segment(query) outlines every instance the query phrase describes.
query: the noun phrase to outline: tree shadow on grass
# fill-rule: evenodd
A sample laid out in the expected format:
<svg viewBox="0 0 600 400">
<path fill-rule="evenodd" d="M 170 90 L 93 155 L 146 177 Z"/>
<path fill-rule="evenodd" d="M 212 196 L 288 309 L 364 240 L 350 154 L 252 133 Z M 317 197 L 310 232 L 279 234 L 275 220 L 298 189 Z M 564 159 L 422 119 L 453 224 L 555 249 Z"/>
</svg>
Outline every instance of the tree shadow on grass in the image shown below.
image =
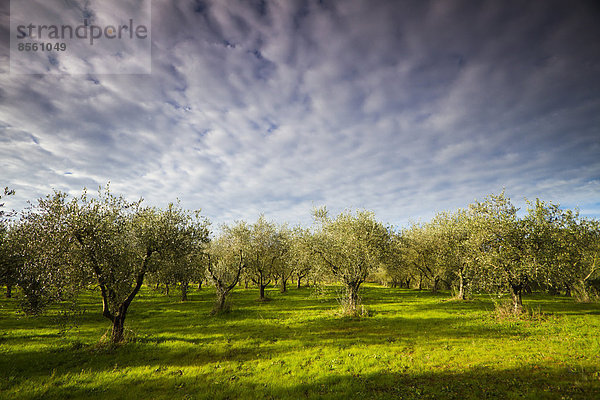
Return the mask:
<svg viewBox="0 0 600 400">
<path fill-rule="evenodd" d="M 595 315 L 600 313 L 600 303 L 582 303 L 576 302 L 572 297 L 556 296 L 535 293 L 537 294 L 523 296 L 523 304 L 525 308 L 544 313 L 552 313 L 568 315 L 584 315 L 588 314 Z M 499 297 L 494 295 L 479 294 L 467 300 L 462 300 L 452 299 L 449 295 L 440 297 L 436 300 L 434 296 L 431 301 L 422 301 L 423 297 L 415 307 L 416 311 L 474 312 L 483 311 L 493 311 L 497 302 L 510 301 L 510 297 L 507 295 Z M 425 294 L 424 298 L 429 297 Z"/>
<path fill-rule="evenodd" d="M 289 353 L 307 349 L 318 353 L 324 349 L 343 349 L 357 346 L 380 351 L 394 345 L 394 351 L 412 348 L 417 343 L 427 346 L 441 345 L 453 340 L 485 340 L 521 336 L 519 332 L 508 326 L 486 323 L 481 317 L 481 312 L 493 304 L 483 301 L 445 301 L 448 295 L 397 289 L 367 287 L 363 296 L 374 303 L 375 316 L 358 319 L 336 317 L 331 311 L 335 301 L 333 292 L 316 299 L 310 289 L 292 290 L 285 294 L 273 293 L 273 302 L 256 302 L 257 292 L 248 289 L 233 293 L 234 311 L 221 316 L 208 317 L 213 294 L 207 290 L 185 303 L 146 292 L 133 305 L 127 321 L 138 334 L 135 342 L 112 350 L 96 348 L 93 342 L 80 342 L 76 334 L 67 335 L 65 340 L 57 339 L 55 335 L 46 333 L 37 336 L 30 331 L 41 322 L 31 319 L 1 322 L 3 326 L 13 330 L 3 341 L 17 349 L 5 353 L 0 361 L 0 378 L 6 380 L 13 376 L 13 385 L 31 378 L 47 376 L 56 370 L 58 374 L 75 374 L 86 368 L 99 372 L 112 370 L 116 364 L 124 368 L 165 366 L 175 368 L 192 367 L 221 362 L 251 363 L 273 357 L 285 358 Z M 442 399 L 455 393 L 479 393 L 474 398 L 501 398 L 500 382 L 494 384 L 490 392 L 462 391 L 454 380 L 490 379 L 492 372 L 481 369 L 462 374 L 441 373 L 417 375 L 395 374 L 376 374 L 369 376 L 338 375 L 308 383 L 282 388 L 272 384 L 268 392 L 263 385 L 224 380 L 219 384 L 225 389 L 212 393 L 218 398 L 238 398 L 237 394 L 256 389 L 259 394 L 253 398 L 284 397 L 342 398 L 363 392 L 365 398 L 419 398 L 407 388 L 441 380 L 445 385 L 432 386 Z M 600 307 L 594 304 L 575 304 L 571 301 L 562 300 L 555 305 L 552 300 L 533 296 L 542 306 L 553 305 L 562 313 L 596 313 Z M 104 333 L 111 324 L 96 311 L 86 314 L 87 338 L 92 328 Z M 156 377 L 159 393 L 161 385 L 175 385 L 179 380 L 158 374 L 149 381 Z M 48 345 L 33 349 L 25 344 L 34 339 L 49 340 Z M 497 372 L 519 382 L 519 370 Z M 556 370 L 547 370 L 550 384 L 557 376 Z M 389 378 L 401 382 L 399 386 L 388 382 Z M 391 303 L 404 306 L 385 309 Z M 22 335 L 17 331 L 20 326 L 24 327 Z M 449 392 L 442 392 L 443 387 L 449 387 Z M 422 395 L 430 394 L 423 388 Z M 200 384 L 188 382 L 192 387 Z M 96 393 L 104 393 L 99 387 Z"/>
<path fill-rule="evenodd" d="M 122 357 L 122 362 L 130 366 L 150 365 L 157 360 L 164 359 L 166 364 L 175 363 L 198 364 L 222 359 L 227 360 L 247 361 L 257 358 L 266 351 L 274 355 L 296 348 L 320 348 L 325 344 L 343 348 L 359 345 L 376 346 L 392 343 L 403 345 L 426 339 L 429 344 L 456 339 L 485 339 L 515 336 L 519 333 L 483 324 L 477 318 L 466 315 L 422 318 L 397 312 L 359 319 L 338 318 L 330 312 L 331 303 L 318 305 L 316 310 L 310 310 L 311 319 L 298 321 L 295 316 L 307 313 L 305 307 L 314 307 L 314 299 L 308 298 L 309 290 L 301 290 L 270 303 L 261 304 L 254 301 L 254 293 L 247 291 L 238 296 L 238 307 L 231 313 L 216 317 L 208 317 L 209 304 L 175 303 L 164 297 L 151 295 L 141 296 L 142 301 L 132 304 L 132 311 L 128 318 L 128 326 L 137 332 L 137 342 L 123 347 L 108 355 L 89 351 L 96 344 L 79 342 L 76 334 L 68 336 L 71 341 L 58 339 L 52 333 L 47 337 L 55 340 L 48 349 L 28 350 L 27 346 L 11 351 L 12 358 L 7 367 L 36 371 L 31 365 L 38 366 L 37 373 L 41 374 L 56 368 L 75 368 L 80 363 L 92 363 L 92 359 L 100 360 L 101 369 L 110 368 L 113 364 L 109 357 Z M 110 327 L 110 323 L 95 312 L 85 317 L 98 328 L 98 339 Z M 37 338 L 29 331 L 20 335 L 14 330 L 11 337 L 5 340 L 15 345 Z M 477 310 L 480 305 L 451 303 L 440 307 L 455 310 Z M 398 294 L 409 297 L 413 295 L 410 291 L 397 290 Z M 386 292 L 377 288 L 369 288 L 372 295 Z M 130 354 L 136 352 L 143 356 L 135 357 Z M 285 313 L 281 310 L 283 302 Z"/>
<path fill-rule="evenodd" d="M 375 398 L 384 399 L 391 398 L 414 399 L 491 399 L 524 398 L 538 399 L 545 398 L 574 398 L 585 399 L 600 398 L 600 383 L 595 377 L 595 371 L 573 372 L 568 369 L 556 369 L 545 367 L 530 366 L 522 368 L 497 371 L 490 368 L 476 368 L 461 372 L 394 373 L 356 374 L 331 376 L 312 383 L 284 389 L 275 389 L 274 398 L 293 397 L 294 393 L 301 392 L 306 398 L 359 398 L 370 399 Z"/>
<path fill-rule="evenodd" d="M 242 291 L 234 297 L 235 311 L 222 316 L 209 317 L 211 295 L 204 293 L 186 304 L 150 294 L 133 304 L 128 320 L 138 333 L 136 341 L 116 349 L 104 348 L 78 341 L 78 335 L 67 335 L 63 342 L 50 334 L 35 337 L 30 330 L 37 323 L 33 320 L 6 323 L 11 329 L 26 325 L 21 336 L 16 329 L 5 341 L 17 349 L 4 354 L 0 361 L 0 391 L 50 376 L 73 376 L 86 369 L 99 373 L 138 367 L 155 370 L 151 375 L 145 374 L 140 386 L 145 389 L 129 398 L 182 398 L 188 395 L 192 398 L 507 398 L 520 396 L 532 398 L 598 398 L 598 378 L 587 372 L 551 368 L 547 366 L 498 371 L 484 368 L 471 369 L 466 372 L 376 373 L 364 374 L 360 371 L 346 374 L 331 373 L 300 380 L 282 377 L 272 383 L 258 372 L 245 376 L 232 372 L 204 375 L 162 373 L 163 369 L 176 370 L 224 363 L 249 365 L 272 358 L 283 360 L 292 353 L 308 349 L 310 354 L 356 347 L 369 351 L 399 353 L 416 346 L 438 346 L 453 340 L 485 340 L 521 336 L 510 327 L 486 323 L 479 317 L 486 302 L 446 302 L 444 296 L 399 289 L 389 294 L 384 288 L 368 287 L 364 296 L 384 305 L 384 311 L 375 311 L 375 316 L 360 319 L 340 318 L 330 312 L 335 301 L 330 293 L 323 302 L 311 297 L 310 290 L 292 291 L 286 294 L 273 294 L 274 301 L 266 303 L 256 302 L 256 292 Z M 125 373 L 104 385 L 92 382 L 80 387 L 52 385 L 41 398 L 85 397 L 98 398 L 123 398 L 137 378 L 129 378 Z M 555 307 L 562 312 L 594 313 L 598 305 L 575 305 L 565 300 Z M 110 324 L 98 314 L 90 313 L 85 323 L 104 331 Z M 47 346 L 27 347 L 14 346 L 37 338 L 49 341 Z M 390 303 L 407 304 L 407 308 L 399 307 L 386 312 L 385 305 Z M 437 313 L 422 313 L 431 310 Z"/>
<path fill-rule="evenodd" d="M 299 399 L 508 399 L 600 399 L 600 383 L 595 376 L 595 371 L 573 371 L 566 368 L 554 368 L 547 366 L 526 365 L 521 368 L 498 370 L 487 368 L 474 368 L 463 371 L 415 372 L 408 370 L 404 372 L 387 372 L 365 374 L 357 373 L 330 373 L 313 377 L 281 379 L 272 380 L 250 377 L 233 370 L 207 376 L 177 371 L 156 369 L 142 381 L 123 374 L 108 382 L 65 387 L 57 385 L 48 387 L 42 397 L 49 399 L 76 398 L 110 398 L 133 399 L 143 396 L 155 399 Z M 285 366 L 281 366 L 278 376 L 285 376 L 287 372 Z"/>
<path fill-rule="evenodd" d="M 219 349 L 209 348 L 205 346 L 180 345 L 173 347 L 154 342 L 146 343 L 129 343 L 115 347 L 89 345 L 73 342 L 62 347 L 55 347 L 43 350 L 26 350 L 12 353 L 10 357 L 0 361 L 0 379 L 4 380 L 9 379 L 25 380 L 35 377 L 47 376 L 51 374 L 75 374 L 86 369 L 92 370 L 96 372 L 113 370 L 117 364 L 120 368 L 150 367 L 156 365 L 186 367 L 192 367 L 201 366 L 207 363 L 234 361 L 245 363 L 254 360 L 271 358 L 280 355 L 281 349 L 271 344 L 264 344 L 260 346 L 223 346 Z"/>
<path fill-rule="evenodd" d="M 428 346 L 440 345 L 454 339 L 471 340 L 497 338 L 516 335 L 516 333 L 478 325 L 465 326 L 456 324 L 455 318 L 406 319 L 399 317 L 384 319 L 368 318 L 361 320 L 346 320 L 338 318 L 323 317 L 294 328 L 274 320 L 269 321 L 253 320 L 232 328 L 224 324 L 212 323 L 204 327 L 163 326 L 160 331 L 139 335 L 134 342 L 115 348 L 69 340 L 45 348 L 32 350 L 26 347 L 11 352 L 10 357 L 0 361 L 0 376 L 28 378 L 46 376 L 55 371 L 65 374 L 76 373 L 87 368 L 97 371 L 110 371 L 116 363 L 123 368 L 150 367 L 155 365 L 185 367 L 201 366 L 209 363 L 230 362 L 245 363 L 277 357 L 284 357 L 291 352 L 313 350 L 318 353 L 325 349 L 345 349 L 355 347 L 385 351 L 393 344 L 395 353 L 425 340 Z"/>
</svg>

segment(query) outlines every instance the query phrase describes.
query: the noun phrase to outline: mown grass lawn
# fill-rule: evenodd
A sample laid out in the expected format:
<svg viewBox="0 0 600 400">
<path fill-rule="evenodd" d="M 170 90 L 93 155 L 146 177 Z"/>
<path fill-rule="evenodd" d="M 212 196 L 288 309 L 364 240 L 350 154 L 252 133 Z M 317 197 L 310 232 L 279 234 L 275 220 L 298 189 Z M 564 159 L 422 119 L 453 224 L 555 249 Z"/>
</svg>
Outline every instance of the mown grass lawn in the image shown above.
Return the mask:
<svg viewBox="0 0 600 400">
<path fill-rule="evenodd" d="M 177 297 L 167 297 L 145 288 L 131 306 L 128 321 L 136 339 L 116 349 L 99 344 L 99 339 L 110 326 L 100 313 L 101 305 L 95 293 L 85 297 L 85 313 L 78 327 L 61 334 L 54 315 L 30 318 L 18 314 L 15 299 L 0 299 L 0 397 L 8 399 L 164 399 L 375 398 L 522 399 L 600 399 L 600 305 L 575 303 L 571 298 L 536 295 L 524 298 L 526 306 L 547 313 L 539 318 L 520 320 L 497 320 L 492 317 L 493 303 L 489 296 L 481 296 L 469 302 L 447 301 L 448 295 L 372 286 L 362 288 L 363 301 L 372 314 L 360 320 L 336 316 L 337 303 L 334 287 L 319 296 L 311 289 L 291 289 L 285 294 L 269 291 L 269 302 L 258 302 L 258 290 L 236 290 L 232 296 L 233 311 L 221 316 L 209 317 L 214 294 L 210 288 L 192 292 L 189 302 L 180 302 Z"/>
</svg>

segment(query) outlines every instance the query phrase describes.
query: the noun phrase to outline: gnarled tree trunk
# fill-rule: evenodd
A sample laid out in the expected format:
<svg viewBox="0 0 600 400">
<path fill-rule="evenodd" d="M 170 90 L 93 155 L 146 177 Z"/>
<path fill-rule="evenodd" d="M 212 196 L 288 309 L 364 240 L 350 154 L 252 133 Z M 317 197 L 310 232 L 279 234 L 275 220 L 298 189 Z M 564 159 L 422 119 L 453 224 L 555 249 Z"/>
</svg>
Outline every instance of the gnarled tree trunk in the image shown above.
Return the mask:
<svg viewBox="0 0 600 400">
<path fill-rule="evenodd" d="M 264 300 L 265 298 L 265 291 L 266 285 L 263 285 L 262 282 L 259 286 L 259 298 L 260 300 Z"/>
<path fill-rule="evenodd" d="M 189 284 L 186 280 L 186 282 L 182 282 L 180 283 L 181 297 L 181 301 L 186 301 L 188 300 L 187 293 L 188 295 L 188 290 Z"/>
<path fill-rule="evenodd" d="M 264 277 L 262 271 L 259 271 L 259 279 L 258 283 L 259 289 L 259 299 L 261 300 L 265 300 L 265 288 L 271 283 L 271 279 L 270 279 L 266 282 L 264 281 Z"/>
<path fill-rule="evenodd" d="M 221 290 L 217 290 L 217 298 L 214 309 L 213 309 L 212 313 L 214 314 L 218 314 L 224 311 L 225 309 L 226 300 L 227 292 Z"/>
<path fill-rule="evenodd" d="M 458 274 L 459 278 L 459 285 L 458 298 L 462 300 L 466 300 L 466 287 L 464 273 L 463 269 L 461 269 Z"/>
<path fill-rule="evenodd" d="M 228 293 L 239 283 L 241 272 L 244 266 L 242 252 L 240 252 L 240 259 L 236 274 L 232 282 L 228 284 L 223 276 L 219 276 L 213 269 L 210 255 L 208 255 L 208 271 L 216 289 L 217 298 L 212 314 L 218 314 L 226 310 L 226 300 Z"/>
<path fill-rule="evenodd" d="M 433 293 L 437 293 L 439 289 L 439 285 L 440 279 L 439 277 L 435 277 L 433 280 L 432 294 Z"/>
<path fill-rule="evenodd" d="M 359 289 L 362 281 L 358 280 L 359 281 L 354 281 L 346 282 L 346 298 L 344 306 L 346 313 L 353 315 L 355 315 L 357 312 L 359 304 Z"/>
<path fill-rule="evenodd" d="M 111 311 L 111 299 L 113 304 L 115 304 L 116 293 L 107 286 L 103 279 L 96 266 L 95 269 L 101 292 L 103 305 L 103 315 L 112 322 L 111 343 L 116 344 L 121 343 L 124 339 L 124 327 L 126 315 L 129 307 L 131 303 L 141 288 L 144 278 L 147 266 L 148 260 L 152 254 L 152 251 L 148 250 L 143 262 L 141 270 L 136 277 L 136 285 L 124 301 L 114 307 L 113 311 Z"/>
<path fill-rule="evenodd" d="M 113 319 L 113 324 L 111 334 L 111 342 L 115 344 L 120 343 L 124 341 L 124 327 L 125 319 L 128 307 L 120 307 L 120 310 L 115 315 Z"/>
<path fill-rule="evenodd" d="M 522 294 L 523 284 L 515 284 L 511 283 L 510 285 L 511 289 L 511 295 L 513 303 L 513 311 L 515 314 L 519 313 L 522 309 L 523 304 L 522 303 Z"/>
</svg>

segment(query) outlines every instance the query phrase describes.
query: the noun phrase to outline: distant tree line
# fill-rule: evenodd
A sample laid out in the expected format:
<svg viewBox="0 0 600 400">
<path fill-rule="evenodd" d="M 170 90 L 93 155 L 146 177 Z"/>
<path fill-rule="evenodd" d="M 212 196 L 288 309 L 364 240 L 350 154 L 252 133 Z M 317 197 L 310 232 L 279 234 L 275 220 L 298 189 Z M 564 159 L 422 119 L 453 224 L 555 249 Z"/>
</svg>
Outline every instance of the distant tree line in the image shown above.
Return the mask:
<svg viewBox="0 0 600 400">
<path fill-rule="evenodd" d="M 393 244 L 394 259 L 401 263 L 387 263 L 384 276 L 391 285 L 422 288 L 427 287 L 436 292 L 441 286 L 454 289 L 460 299 L 465 299 L 469 291 L 495 293 L 510 292 L 515 313 L 522 307 L 522 293 L 534 290 L 544 290 L 555 295 L 562 291 L 569 296 L 576 294 L 580 300 L 588 301 L 598 295 L 598 257 L 600 250 L 600 224 L 598 220 L 581 218 L 576 211 L 561 209 L 558 205 L 541 201 L 529 202 L 526 214 L 522 218 L 517 215 L 518 210 L 504 194 L 488 196 L 484 201 L 476 201 L 467 208 L 451 212 L 438 213 L 431 221 L 421 224 L 414 224 L 398 233 Z"/>
<path fill-rule="evenodd" d="M 54 192 L 19 213 L 19 218 L 10 218 L 0 203 L 0 284 L 5 286 L 8 298 L 15 292 L 25 313 L 38 314 L 53 303 L 75 301 L 81 291 L 93 288 L 100 293 L 104 316 L 112 323 L 110 342 L 118 343 L 124 340 L 124 324 L 129 307 L 144 284 L 160 287 L 178 287 L 184 302 L 190 286 L 207 281 L 215 288 L 216 296 L 213 314 L 228 310 L 227 296 L 238 285 L 257 287 L 260 300 L 266 299 L 265 288 L 278 284 L 282 293 L 293 280 L 298 288 L 305 282 L 339 282 L 345 290 L 341 303 L 346 314 L 360 314 L 360 286 L 369 279 L 389 285 L 416 289 L 453 290 L 458 299 L 467 299 L 470 293 L 511 293 L 513 313 L 521 312 L 523 292 L 543 290 L 555 295 L 561 292 L 585 301 L 598 298 L 598 257 L 600 250 L 600 224 L 598 220 L 580 217 L 576 211 L 561 209 L 558 205 L 537 200 L 528 204 L 527 212 L 519 218 L 518 210 L 504 194 L 492 195 L 456 211 L 439 213 L 430 221 L 397 230 L 377 220 L 371 211 L 344 212 L 332 217 L 325 207 L 313 210 L 314 224 L 310 229 L 299 226 L 294 227 L 269 221 L 262 215 L 253 223 L 239 221 L 219 227 L 216 233 L 211 232 L 210 222 L 198 212 L 185 210 L 176 202 L 163 209 L 145 206 L 142 200 L 130 202 L 112 193 L 108 185 L 92 197 L 84 190 L 81 196 L 71 198 L 62 192 Z M 0 199 L 15 193 L 6 187 Z"/>
</svg>

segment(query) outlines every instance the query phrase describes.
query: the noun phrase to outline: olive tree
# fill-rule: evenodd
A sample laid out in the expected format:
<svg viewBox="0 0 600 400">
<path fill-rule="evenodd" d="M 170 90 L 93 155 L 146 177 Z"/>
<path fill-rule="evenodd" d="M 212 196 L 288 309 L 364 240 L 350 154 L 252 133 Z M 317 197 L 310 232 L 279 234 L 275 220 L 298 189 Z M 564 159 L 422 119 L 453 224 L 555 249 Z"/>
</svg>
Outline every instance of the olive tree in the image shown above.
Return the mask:
<svg viewBox="0 0 600 400">
<path fill-rule="evenodd" d="M 27 209 L 12 233 L 15 253 L 20 259 L 19 285 L 25 297 L 27 307 L 36 312 L 52 301 L 76 297 L 79 291 L 94 282 L 100 290 L 103 307 L 103 315 L 112 322 L 111 342 L 118 343 L 124 340 L 124 324 L 129 307 L 141 288 L 147 273 L 159 268 L 165 263 L 180 262 L 192 252 L 198 243 L 207 239 L 208 231 L 202 222 L 198 223 L 197 217 L 172 204 L 165 210 L 142 206 L 140 201 L 128 202 L 122 197 L 113 195 L 107 186 L 104 191 L 100 190 L 97 197 L 90 197 L 85 190 L 81 197 L 68 200 L 66 194 L 58 192 L 39 200 L 37 206 Z"/>
<path fill-rule="evenodd" d="M 188 220 L 188 224 L 185 237 L 182 237 L 182 241 L 184 247 L 175 252 L 171 251 L 161 257 L 159 267 L 151 269 L 151 278 L 154 284 L 165 284 L 168 289 L 171 286 L 178 286 L 180 291 L 181 301 L 187 301 L 190 283 L 195 282 L 201 282 L 205 277 L 205 264 L 202 259 L 204 253 L 209 243 L 209 229 L 210 223 L 207 219 L 200 216 L 198 211 L 185 216 Z M 175 207 L 170 204 L 171 209 Z"/>
<path fill-rule="evenodd" d="M 278 228 L 274 222 L 268 222 L 262 214 L 255 223 L 250 225 L 245 247 L 245 259 L 247 268 L 246 271 L 248 276 L 259 288 L 259 296 L 260 300 L 265 300 L 265 288 L 277 277 L 276 264 L 285 253 L 285 244 Z"/>
<path fill-rule="evenodd" d="M 354 214 L 347 211 L 340 213 L 336 218 L 331 218 L 325 208 L 321 208 L 314 211 L 315 220 L 317 224 L 315 232 L 316 239 L 313 243 L 313 249 L 330 273 L 344 285 L 346 293 L 343 305 L 347 312 L 355 315 L 358 311 L 360 285 L 367 279 L 367 277 L 385 262 L 390 236 L 389 229 L 376 220 L 374 214 L 369 211 L 358 211 Z"/>
<path fill-rule="evenodd" d="M 475 259 L 473 235 L 473 219 L 470 212 L 464 209 L 460 209 L 453 212 L 443 212 L 437 213 L 429 224 L 433 231 L 436 237 L 435 246 L 436 265 L 440 268 L 438 273 L 450 282 L 457 290 L 456 297 L 463 300 L 466 299 L 470 276 L 473 271 L 471 267 L 474 265 Z"/>
<path fill-rule="evenodd" d="M 292 272 L 296 277 L 296 287 L 300 289 L 302 279 L 307 278 L 314 269 L 314 258 L 311 249 L 312 234 L 309 230 L 298 226 L 291 231 L 291 237 L 289 250 L 286 258 L 288 259 L 292 266 Z"/>
<path fill-rule="evenodd" d="M 16 284 L 17 274 L 15 259 L 10 248 L 9 234 L 10 226 L 5 217 L 12 215 L 13 214 L 3 209 L 5 204 L 6 203 L 0 203 L 0 285 L 6 285 L 6 297 L 10 298 L 12 295 L 12 287 Z M 7 187 L 5 187 L 3 193 L 0 194 L 0 200 L 15 193 L 15 192 Z"/>
<path fill-rule="evenodd" d="M 39 199 L 36 204 L 32 205 L 22 212 L 20 220 L 13 225 L 9 233 L 9 240 L 11 252 L 17 271 L 17 283 L 20 288 L 21 306 L 26 313 L 36 314 L 42 312 L 48 304 L 67 299 L 75 299 L 77 292 L 91 282 L 91 276 L 86 269 L 81 267 L 81 259 L 77 257 L 75 244 L 73 240 L 71 218 L 77 209 L 77 199 L 67 200 L 67 195 L 58 191 L 53 194 Z"/>
<path fill-rule="evenodd" d="M 406 257 L 407 249 L 407 244 L 403 239 L 402 232 L 391 232 L 389 246 L 387 253 L 387 259 L 383 266 L 384 272 L 384 276 L 383 281 L 393 287 L 401 287 L 410 288 L 411 283 L 414 278 L 412 271 L 409 267 L 408 258 Z"/>
<path fill-rule="evenodd" d="M 9 238 L 9 226 L 0 221 L 0 285 L 6 285 L 6 297 L 8 298 L 12 297 L 12 288 L 16 282 L 16 266 L 14 262 L 14 258 L 11 253 Z"/>
<path fill-rule="evenodd" d="M 205 254 L 206 262 L 206 274 L 209 280 L 214 284 L 216 292 L 216 301 L 212 314 L 218 314 L 227 310 L 226 301 L 228 295 L 235 287 L 239 281 L 242 272 L 244 268 L 244 248 L 247 232 L 245 225 L 239 223 L 232 226 L 223 226 L 221 234 L 216 238 L 212 240 Z"/>
<path fill-rule="evenodd" d="M 585 300 L 589 299 L 590 281 L 599 276 L 598 265 L 597 261 L 600 243 L 600 232 L 598 220 L 580 218 L 577 211 L 562 209 L 558 205 L 536 199 L 535 203 L 529 202 L 528 214 L 525 219 L 528 223 L 531 246 L 531 254 L 533 262 L 542 270 L 546 272 L 542 283 L 554 293 L 563 288 L 569 296 L 574 289 L 580 298 Z"/>
<path fill-rule="evenodd" d="M 199 241 L 205 241 L 208 235 L 208 229 L 187 212 L 172 204 L 165 210 L 149 207 L 141 207 L 141 201 L 129 203 L 122 198 L 112 195 L 107 189 L 104 193 L 100 192 L 98 198 L 88 198 L 85 193 L 81 198 L 80 206 L 72 221 L 73 233 L 77 243 L 82 264 L 89 266 L 100 289 L 103 303 L 103 315 L 112 322 L 111 342 L 118 343 L 124 339 L 124 324 L 129 307 L 141 288 L 147 273 L 160 267 L 162 263 L 180 262 L 192 252 Z"/>
<path fill-rule="evenodd" d="M 277 235 L 277 248 L 278 256 L 273 264 L 275 276 L 280 285 L 280 289 L 281 293 L 285 293 L 287 290 L 287 283 L 295 272 L 295 261 L 291 253 L 292 249 L 292 244 L 294 240 L 294 233 L 286 225 L 282 225 L 277 228 L 276 237 Z"/>
<path fill-rule="evenodd" d="M 513 205 L 508 197 L 503 192 L 498 195 L 491 194 L 482 202 L 476 201 L 468 207 L 474 219 L 474 242 L 477 249 L 476 260 L 477 258 L 474 283 L 481 289 L 487 291 L 503 290 L 508 289 L 511 295 L 514 313 L 519 312 L 522 308 L 522 293 L 526 286 L 539 277 L 539 270 L 536 265 L 531 259 L 529 251 L 529 237 L 526 233 L 527 227 L 524 220 L 518 218 L 517 213 L 518 209 Z"/>
<path fill-rule="evenodd" d="M 419 288 L 421 288 L 423 277 L 431 283 L 430 287 L 433 292 L 437 292 L 446 272 L 446 265 L 443 258 L 445 250 L 441 227 L 431 222 L 423 224 L 414 224 L 408 229 L 404 230 L 402 235 L 405 246 L 404 251 L 405 255 L 405 259 L 419 275 Z"/>
</svg>

